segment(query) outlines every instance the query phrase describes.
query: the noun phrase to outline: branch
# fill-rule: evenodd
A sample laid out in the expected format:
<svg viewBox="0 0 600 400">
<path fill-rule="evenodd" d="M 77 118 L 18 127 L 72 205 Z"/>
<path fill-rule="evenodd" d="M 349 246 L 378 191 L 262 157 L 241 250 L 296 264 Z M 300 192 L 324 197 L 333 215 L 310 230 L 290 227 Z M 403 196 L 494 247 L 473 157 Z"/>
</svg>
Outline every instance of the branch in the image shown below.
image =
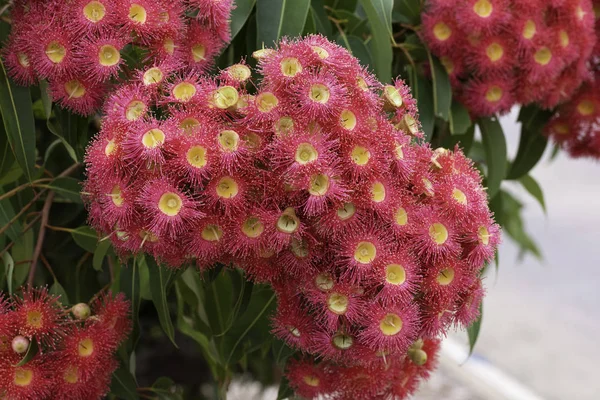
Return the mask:
<svg viewBox="0 0 600 400">
<path fill-rule="evenodd" d="M 40 228 L 36 245 L 33 255 L 32 259 L 32 263 L 29 271 L 28 284 L 29 287 L 32 287 L 36 269 L 38 259 L 41 253 L 42 248 L 46 230 L 46 226 L 49 218 L 49 214 L 55 194 L 53 191 L 47 197 L 44 204 L 41 215 L 42 215 L 41 219 Z"/>
</svg>

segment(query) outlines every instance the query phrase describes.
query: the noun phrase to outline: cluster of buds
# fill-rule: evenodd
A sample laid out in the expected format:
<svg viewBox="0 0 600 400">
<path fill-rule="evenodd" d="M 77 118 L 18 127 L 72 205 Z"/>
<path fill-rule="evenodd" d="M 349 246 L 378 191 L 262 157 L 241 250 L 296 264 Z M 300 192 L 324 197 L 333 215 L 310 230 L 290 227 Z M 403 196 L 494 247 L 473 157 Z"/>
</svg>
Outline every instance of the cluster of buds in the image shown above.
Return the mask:
<svg viewBox="0 0 600 400">
<path fill-rule="evenodd" d="M 10 75 L 18 84 L 33 85 L 38 79 L 47 80 L 53 99 L 62 106 L 82 115 L 89 115 L 98 110 L 108 90 L 108 85 L 122 75 L 128 79 L 132 63 L 142 62 L 146 65 L 157 67 L 164 71 L 206 72 L 230 37 L 229 20 L 233 0 L 76 0 L 68 1 L 16 0 L 12 9 L 12 32 L 3 50 L 3 57 Z M 129 55 L 130 60 L 126 61 L 124 55 Z"/>
<path fill-rule="evenodd" d="M 600 41 L 599 39 L 590 62 L 594 75 L 586 81 L 570 100 L 559 107 L 545 129 L 547 134 L 559 145 L 573 157 L 588 157 L 600 159 Z M 600 0 L 594 0 L 594 8 L 596 15 L 600 17 Z M 600 19 L 596 19 L 596 36 L 600 38 Z"/>
<path fill-rule="evenodd" d="M 108 392 L 112 373 L 118 366 L 115 354 L 120 343 L 124 341 L 130 330 L 129 312 L 130 304 L 121 296 L 102 295 L 91 303 L 91 307 L 83 303 L 77 304 L 68 310 L 59 302 L 59 298 L 49 294 L 46 288 L 36 289 L 23 289 L 22 294 L 7 298 L 0 296 L 0 399 L 40 400 L 100 399 Z"/>
<path fill-rule="evenodd" d="M 594 13 L 591 0 L 464 0 L 435 0 L 430 2 L 423 16 L 422 36 L 433 53 L 437 55 L 448 72 L 456 95 L 470 110 L 474 116 L 487 116 L 508 111 L 513 105 L 535 103 L 545 108 L 551 108 L 570 98 L 580 85 L 589 75 L 587 62 L 596 41 L 594 33 Z"/>
<path fill-rule="evenodd" d="M 262 79 L 250 94 L 251 69 L 242 63 L 228 67 L 212 80 L 191 74 L 167 79 L 153 96 L 140 91 L 138 82 L 123 87 L 108 99 L 102 129 L 88 149 L 86 159 L 88 178 L 84 187 L 92 226 L 109 237 L 119 255 L 146 252 L 175 268 L 191 262 L 204 269 L 218 262 L 242 267 L 253 280 L 273 284 L 280 305 L 273 321 L 274 333 L 291 346 L 320 359 L 358 368 L 380 368 L 386 359 L 405 357 L 414 343 L 439 337 L 452 325 L 467 325 L 476 318 L 483 291 L 479 277 L 482 266 L 492 258 L 501 236 L 489 210 L 480 174 L 460 150 L 432 149 L 418 140 L 421 135 L 415 102 L 402 80 L 383 87 L 344 49 L 317 35 L 298 40 L 281 42 L 278 48 L 255 51 Z M 400 362 L 390 365 L 397 371 L 413 371 Z"/>
</svg>

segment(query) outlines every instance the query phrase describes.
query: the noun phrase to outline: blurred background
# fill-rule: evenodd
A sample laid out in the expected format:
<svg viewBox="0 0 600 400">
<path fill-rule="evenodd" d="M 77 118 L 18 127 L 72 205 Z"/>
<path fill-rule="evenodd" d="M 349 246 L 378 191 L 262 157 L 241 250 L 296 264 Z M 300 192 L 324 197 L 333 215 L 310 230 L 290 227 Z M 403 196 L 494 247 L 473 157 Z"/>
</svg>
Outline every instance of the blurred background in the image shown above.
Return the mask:
<svg viewBox="0 0 600 400">
<path fill-rule="evenodd" d="M 461 332 L 451 335 L 444 348 L 441 365 L 435 376 L 421 390 L 416 399 L 501 399 L 600 400 L 599 364 L 600 356 L 600 212 L 600 164 L 591 160 L 573 160 L 560 153 L 554 160 L 549 161 L 553 149 L 549 148 L 543 160 L 531 173 L 543 189 L 547 208 L 547 217 L 538 203 L 519 186 L 502 185 L 524 203 L 524 212 L 528 233 L 537 243 L 544 259 L 539 260 L 529 254 L 519 261 L 519 249 L 506 238 L 499 251 L 500 259 L 498 271 L 491 267 L 487 276 L 487 295 L 484 301 L 483 320 L 479 338 L 471 358 L 466 362 L 468 351 L 466 333 Z M 511 157 L 515 155 L 518 145 L 520 128 L 516 111 L 502 118 Z"/>
</svg>

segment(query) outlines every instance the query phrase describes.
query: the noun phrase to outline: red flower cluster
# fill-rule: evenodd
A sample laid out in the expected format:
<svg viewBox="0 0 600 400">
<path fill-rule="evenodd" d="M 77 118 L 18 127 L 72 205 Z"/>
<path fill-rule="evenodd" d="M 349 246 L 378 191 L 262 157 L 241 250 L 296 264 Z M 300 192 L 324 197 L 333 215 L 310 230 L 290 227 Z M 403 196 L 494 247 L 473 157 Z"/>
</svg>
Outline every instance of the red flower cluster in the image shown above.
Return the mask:
<svg viewBox="0 0 600 400">
<path fill-rule="evenodd" d="M 546 108 L 550 108 L 569 98 L 588 76 L 587 61 L 595 44 L 594 25 L 594 14 L 590 0 L 433 0 L 422 17 L 423 23 L 422 36 L 434 54 L 439 57 L 449 73 L 454 88 L 454 92 L 475 116 L 487 116 L 500 112 L 506 112 L 515 104 L 537 103 Z"/>
<path fill-rule="evenodd" d="M 70 1 L 16 0 L 12 10 L 12 31 L 8 42 L 4 47 L 3 56 L 10 75 L 21 85 L 32 85 L 39 79 L 48 79 L 53 99 L 64 107 L 84 115 L 92 114 L 99 108 L 107 91 L 109 82 L 123 72 L 128 75 L 128 69 L 124 54 L 132 55 L 136 62 L 143 58 L 145 64 L 159 69 L 147 79 L 161 79 L 159 73 L 170 73 L 174 71 L 203 72 L 207 70 L 230 37 L 229 20 L 233 0 L 74 0 Z"/>
<path fill-rule="evenodd" d="M 440 343 L 440 339 L 426 339 L 415 342 L 408 352 L 406 358 L 398 358 L 390 357 L 384 362 L 369 366 L 357 365 L 350 366 L 326 362 L 316 363 L 310 359 L 291 360 L 287 366 L 287 376 L 296 393 L 304 398 L 323 398 L 318 395 L 326 395 L 327 399 L 343 400 L 366 399 L 405 399 L 418 388 L 420 381 L 428 379 L 431 373 L 436 367 Z"/>
<path fill-rule="evenodd" d="M 130 306 L 121 294 L 115 297 L 107 295 L 94 301 L 91 308 L 84 304 L 75 305 L 72 318 L 56 297 L 49 295 L 46 288 L 38 289 L 24 289 L 21 296 L 14 296 L 7 299 L 0 295 L 0 398 L 15 400 L 60 400 L 101 399 L 108 391 L 112 373 L 119 365 L 114 355 L 119 345 L 129 333 L 130 323 L 128 316 Z M 36 341 L 39 350 L 23 364 L 23 359 L 29 350 L 32 341 Z"/>
<path fill-rule="evenodd" d="M 280 307 L 274 319 L 274 333 L 299 350 L 348 366 L 380 368 L 386 357 L 401 359 L 419 338 L 438 338 L 451 324 L 467 325 L 476 317 L 483 290 L 478 276 L 482 265 L 493 257 L 500 234 L 488 208 L 479 173 L 461 151 L 434 150 L 414 139 L 421 135 L 415 102 L 402 80 L 382 87 L 347 51 L 318 35 L 299 40 L 281 42 L 277 50 L 266 49 L 255 52 L 263 78 L 253 95 L 246 90 L 252 72 L 244 63 L 228 67 L 214 80 L 190 74 L 167 79 L 159 91 L 147 93 L 136 82 L 124 87 L 109 99 L 102 130 L 87 152 L 88 179 L 85 188 L 92 226 L 109 236 L 119 254 L 146 252 L 175 267 L 194 260 L 201 269 L 219 262 L 243 267 L 254 280 L 270 282 L 277 292 Z M 394 373 L 407 370 L 400 361 Z M 147 110 L 156 106 L 159 111 L 151 115 Z"/>
<path fill-rule="evenodd" d="M 546 133 L 573 157 L 588 157 L 600 159 L 600 39 L 594 50 L 590 63 L 594 75 L 588 80 L 581 87 L 569 101 L 558 108 L 555 114 L 546 127 Z M 597 16 L 600 16 L 600 0 L 594 0 L 594 10 Z M 596 36 L 600 38 L 600 19 L 597 18 L 595 26 Z"/>
</svg>

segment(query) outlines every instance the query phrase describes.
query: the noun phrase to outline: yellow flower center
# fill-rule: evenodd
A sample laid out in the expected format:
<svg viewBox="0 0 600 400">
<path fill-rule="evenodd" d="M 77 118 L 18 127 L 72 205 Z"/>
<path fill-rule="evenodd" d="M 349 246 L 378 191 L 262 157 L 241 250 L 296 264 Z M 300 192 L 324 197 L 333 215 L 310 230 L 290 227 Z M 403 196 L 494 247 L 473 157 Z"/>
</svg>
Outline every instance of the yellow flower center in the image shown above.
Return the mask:
<svg viewBox="0 0 600 400">
<path fill-rule="evenodd" d="M 222 177 L 219 181 L 216 187 L 216 192 L 219 197 L 224 198 L 232 198 L 236 197 L 239 191 L 238 183 L 234 179 L 230 177 Z"/>
<path fill-rule="evenodd" d="M 67 367 L 63 375 L 63 377 L 64 381 L 68 383 L 73 384 L 77 383 L 79 379 L 78 374 L 78 369 L 76 366 L 72 365 L 68 367 Z"/>
<path fill-rule="evenodd" d="M 219 241 L 222 238 L 223 234 L 223 232 L 219 225 L 213 224 L 207 224 L 203 229 L 201 232 L 201 237 L 205 240 L 211 242 Z"/>
<path fill-rule="evenodd" d="M 298 145 L 295 154 L 295 161 L 301 165 L 305 165 L 315 161 L 318 157 L 318 153 L 314 147 L 309 143 L 302 143 Z"/>
<path fill-rule="evenodd" d="M 448 238 L 448 233 L 447 229 L 443 224 L 439 223 L 434 223 L 430 226 L 429 231 L 429 235 L 430 237 L 436 244 L 441 245 L 445 243 Z"/>
<path fill-rule="evenodd" d="M 194 62 L 200 62 L 205 60 L 206 49 L 204 45 L 200 44 L 195 44 L 195 45 L 191 47 L 191 52 Z"/>
<path fill-rule="evenodd" d="M 227 68 L 227 72 L 230 77 L 235 80 L 239 82 L 243 82 L 247 80 L 251 77 L 251 72 L 250 68 L 245 65 L 241 64 L 235 64 Z"/>
<path fill-rule="evenodd" d="M 350 348 L 353 344 L 353 339 L 351 336 L 344 333 L 338 333 L 332 338 L 332 342 L 335 347 L 341 350 L 345 350 Z"/>
<path fill-rule="evenodd" d="M 205 147 L 197 145 L 198 146 L 193 146 L 187 151 L 186 158 L 190 165 L 196 168 L 202 168 L 206 166 L 207 162 L 207 150 Z"/>
<path fill-rule="evenodd" d="M 146 9 L 142 6 L 134 3 L 130 6 L 129 13 L 129 19 L 134 22 L 138 24 L 143 24 L 146 22 L 147 18 L 147 13 Z"/>
<path fill-rule="evenodd" d="M 595 106 L 593 102 L 589 100 L 582 100 L 577 106 L 577 111 L 583 116 L 588 116 L 592 115 L 595 111 Z"/>
<path fill-rule="evenodd" d="M 386 266 L 385 271 L 386 281 L 390 284 L 395 285 L 399 285 L 403 284 L 406 280 L 406 271 L 402 265 L 393 263 Z"/>
<path fill-rule="evenodd" d="M 340 220 L 345 221 L 353 217 L 356 211 L 354 204 L 350 203 L 345 203 L 342 207 L 337 210 L 337 216 Z"/>
<path fill-rule="evenodd" d="M 442 41 L 442 42 L 447 40 L 451 37 L 452 33 L 452 29 L 445 23 L 440 21 L 436 23 L 433 27 L 433 34 L 437 40 Z"/>
<path fill-rule="evenodd" d="M 453 268 L 448 267 L 440 271 L 436 279 L 439 285 L 444 286 L 446 286 L 450 284 L 454 280 L 455 272 Z"/>
<path fill-rule="evenodd" d="M 524 25 L 523 30 L 522 36 L 526 39 L 530 40 L 531 39 L 536 35 L 537 29 L 535 22 L 532 20 L 527 20 Z"/>
<path fill-rule="evenodd" d="M 359 242 L 355 249 L 354 258 L 358 263 L 363 264 L 367 264 L 371 263 L 375 259 L 377 251 L 375 246 L 372 242 L 364 241 L 363 242 Z"/>
<path fill-rule="evenodd" d="M 490 61 L 495 62 L 499 61 L 503 56 L 504 52 L 504 48 L 498 43 L 494 42 L 489 45 L 486 49 L 486 54 Z"/>
<path fill-rule="evenodd" d="M 308 245 L 305 240 L 299 240 L 294 238 L 291 242 L 290 249 L 291 251 L 296 257 L 301 258 L 306 258 L 310 254 L 309 250 Z"/>
<path fill-rule="evenodd" d="M 454 62 L 448 57 L 446 56 L 442 56 L 440 59 L 440 61 L 446 70 L 449 75 L 451 75 L 453 72 L 455 68 Z"/>
<path fill-rule="evenodd" d="M 165 140 L 165 135 L 163 131 L 157 128 L 153 128 L 146 132 L 142 137 L 142 143 L 146 148 L 150 149 L 162 146 Z"/>
<path fill-rule="evenodd" d="M 452 197 L 453 197 L 455 201 L 462 205 L 467 205 L 468 203 L 468 201 L 466 195 L 460 189 L 456 188 L 454 188 L 452 192 Z"/>
<path fill-rule="evenodd" d="M 33 379 L 34 375 L 32 370 L 25 368 L 16 368 L 15 372 L 14 373 L 14 381 L 13 379 L 14 384 L 18 386 L 23 387 L 30 385 Z"/>
<path fill-rule="evenodd" d="M 328 176 L 323 174 L 316 174 L 311 177 L 309 185 L 308 192 L 313 196 L 322 196 L 326 194 L 329 188 L 329 182 L 330 180 Z"/>
<path fill-rule="evenodd" d="M 81 340 L 78 345 L 78 354 L 82 357 L 88 357 L 92 355 L 94 351 L 94 344 L 91 338 L 88 338 Z"/>
<path fill-rule="evenodd" d="M 85 88 L 78 80 L 74 79 L 67 82 L 64 85 L 65 92 L 69 95 L 69 98 L 75 98 L 75 99 L 83 97 L 86 93 L 86 89 Z"/>
<path fill-rule="evenodd" d="M 491 15 L 493 11 L 493 7 L 492 3 L 488 0 L 479 0 L 473 5 L 473 10 L 476 14 L 482 18 L 487 18 Z"/>
<path fill-rule="evenodd" d="M 303 377 L 303 381 L 309 386 L 314 387 L 318 387 L 320 383 L 320 382 L 319 378 L 316 377 L 311 375 L 307 375 Z"/>
<path fill-rule="evenodd" d="M 292 57 L 288 57 L 281 60 L 280 64 L 281 72 L 284 76 L 289 77 L 293 77 L 298 73 L 302 72 L 302 66 L 297 58 Z"/>
<path fill-rule="evenodd" d="M 269 92 L 263 92 L 258 95 L 255 100 L 257 106 L 260 111 L 265 113 L 269 112 L 274 109 L 278 105 L 279 101 L 273 93 Z"/>
<path fill-rule="evenodd" d="M 162 213 L 168 216 L 172 217 L 177 215 L 180 211 L 182 207 L 182 200 L 180 196 L 175 193 L 171 192 L 166 192 L 161 196 L 159 200 L 158 207 Z"/>
<path fill-rule="evenodd" d="M 192 83 L 186 82 L 182 82 L 178 84 L 173 88 L 173 95 L 176 100 L 183 102 L 187 102 L 193 97 L 194 97 L 197 91 L 196 87 Z"/>
<path fill-rule="evenodd" d="M 312 101 L 323 104 L 327 103 L 330 97 L 330 91 L 328 87 L 322 84 L 315 84 L 310 87 L 309 97 Z"/>
<path fill-rule="evenodd" d="M 116 65 L 120 60 L 120 54 L 118 50 L 114 46 L 110 45 L 104 45 L 100 47 L 98 55 L 99 63 L 103 66 L 107 66 L 107 67 Z"/>
<path fill-rule="evenodd" d="M 345 129 L 350 131 L 354 129 L 357 123 L 357 120 L 355 115 L 352 111 L 348 110 L 343 110 L 340 116 L 340 125 Z"/>
<path fill-rule="evenodd" d="M 163 48 L 167 54 L 172 55 L 173 55 L 176 46 L 174 40 L 171 38 L 165 38 L 163 41 Z"/>
<path fill-rule="evenodd" d="M 351 154 L 351 158 L 354 163 L 360 166 L 362 166 L 366 165 L 369 161 L 371 156 L 370 151 L 366 148 L 362 146 L 355 146 L 352 150 Z"/>
<path fill-rule="evenodd" d="M 482 226 L 478 228 L 478 238 L 481 243 L 486 246 L 489 244 L 489 240 L 491 236 L 488 230 L 485 226 Z"/>
<path fill-rule="evenodd" d="M 402 226 L 406 225 L 408 221 L 408 215 L 406 211 L 403 207 L 399 207 L 396 211 L 394 217 L 395 217 L 395 221 L 397 225 Z"/>
<path fill-rule="evenodd" d="M 24 68 L 28 68 L 30 65 L 29 59 L 25 53 L 18 53 L 17 56 L 18 61 L 20 65 Z"/>
<path fill-rule="evenodd" d="M 66 48 L 61 44 L 57 41 L 53 41 L 49 42 L 45 49 L 45 53 L 49 60 L 54 63 L 58 64 L 62 62 L 66 55 Z"/>
<path fill-rule="evenodd" d="M 295 213 L 294 208 L 287 208 L 278 219 L 276 225 L 278 230 L 284 233 L 290 234 L 296 232 L 299 228 L 300 222 Z"/>
<path fill-rule="evenodd" d="M 487 101 L 491 103 L 495 103 L 501 100 L 503 96 L 503 90 L 498 86 L 492 86 L 487 89 L 487 90 L 485 94 L 485 97 Z"/>
<path fill-rule="evenodd" d="M 542 47 L 535 52 L 534 57 L 535 62 L 543 66 L 547 65 L 551 61 L 552 57 L 552 53 L 550 49 L 546 47 Z"/>
<path fill-rule="evenodd" d="M 145 72 L 143 76 L 143 81 L 146 86 L 147 86 L 160 83 L 164 79 L 164 75 L 161 69 L 157 67 L 152 67 Z"/>
<path fill-rule="evenodd" d="M 190 135 L 194 133 L 196 129 L 200 127 L 200 123 L 197 119 L 192 117 L 189 117 L 184 119 L 180 122 L 179 127 L 183 130 L 186 135 Z"/>
<path fill-rule="evenodd" d="M 120 207 L 124 204 L 124 199 L 122 195 L 122 191 L 119 185 L 115 185 L 112 189 L 110 195 L 111 199 L 113 203 L 116 207 Z"/>
<path fill-rule="evenodd" d="M 279 135 L 288 134 L 292 132 L 294 127 L 294 122 L 292 118 L 288 116 L 283 116 L 276 122 L 275 127 L 275 132 Z"/>
<path fill-rule="evenodd" d="M 323 48 L 319 46 L 311 46 L 313 50 L 321 59 L 325 59 L 329 57 L 329 53 Z"/>
<path fill-rule="evenodd" d="M 126 115 L 126 119 L 130 121 L 134 121 L 139 119 L 145 114 L 146 110 L 146 104 L 141 101 L 137 100 L 133 100 L 127 105 L 125 115 Z"/>
<path fill-rule="evenodd" d="M 225 152 L 233 152 L 238 150 L 239 144 L 239 136 L 236 131 L 230 130 L 222 130 L 218 135 L 218 141 L 220 149 Z"/>
<path fill-rule="evenodd" d="M 39 310 L 32 310 L 28 312 L 27 311 L 26 317 L 27 325 L 30 327 L 37 329 L 41 328 L 43 325 L 44 320 L 43 315 Z"/>
<path fill-rule="evenodd" d="M 260 236 L 264 231 L 264 224 L 260 220 L 260 219 L 254 216 L 250 216 L 250 217 L 246 219 L 242 225 L 241 230 L 247 237 L 252 238 L 256 238 Z"/>
<path fill-rule="evenodd" d="M 386 336 L 393 336 L 397 334 L 401 331 L 403 326 L 403 322 L 401 318 L 396 314 L 390 313 L 385 315 L 383 319 L 380 322 L 380 329 L 382 333 Z"/>
<path fill-rule="evenodd" d="M 559 38 L 561 47 L 565 48 L 569 45 L 570 41 L 570 39 L 567 32 L 565 30 L 561 30 L 559 33 Z"/>
<path fill-rule="evenodd" d="M 330 275 L 324 273 L 318 274 L 315 279 L 315 284 L 318 289 L 322 291 L 327 291 L 333 288 L 334 284 L 334 282 Z"/>
<path fill-rule="evenodd" d="M 93 0 L 86 4 L 83 8 L 83 14 L 85 18 L 91 22 L 96 23 L 102 20 L 106 14 L 106 10 L 104 5 L 101 2 Z"/>
<path fill-rule="evenodd" d="M 113 154 L 116 150 L 116 145 L 114 141 L 115 140 L 108 140 L 104 150 L 105 154 L 107 157 Z"/>
<path fill-rule="evenodd" d="M 395 86 L 390 85 L 386 85 L 384 88 L 384 95 L 386 100 L 392 107 L 396 108 L 400 108 L 403 104 L 403 100 L 402 96 L 399 91 Z"/>
<path fill-rule="evenodd" d="M 376 182 L 372 185 L 371 190 L 371 200 L 377 203 L 380 203 L 384 201 L 386 197 L 386 189 L 382 182 Z"/>
</svg>

